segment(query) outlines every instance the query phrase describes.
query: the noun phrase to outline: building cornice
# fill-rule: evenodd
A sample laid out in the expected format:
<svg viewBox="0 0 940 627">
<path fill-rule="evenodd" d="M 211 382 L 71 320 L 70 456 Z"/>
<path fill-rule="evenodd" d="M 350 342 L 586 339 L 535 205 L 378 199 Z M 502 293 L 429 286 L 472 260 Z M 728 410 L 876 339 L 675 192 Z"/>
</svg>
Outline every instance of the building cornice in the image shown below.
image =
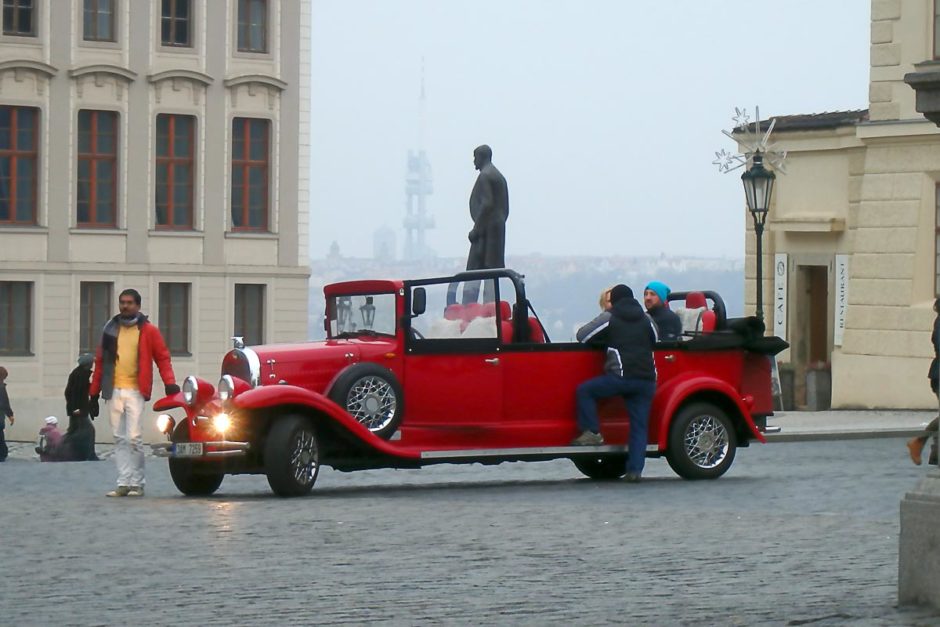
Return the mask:
<svg viewBox="0 0 940 627">
<path fill-rule="evenodd" d="M 278 91 L 283 91 L 288 87 L 287 83 L 274 76 L 263 74 L 246 74 L 225 78 L 224 85 L 229 88 L 252 83 L 260 84 Z"/>
<path fill-rule="evenodd" d="M 207 87 L 215 80 L 212 77 L 203 73 L 190 70 L 180 69 L 173 69 L 149 75 L 148 79 L 151 84 L 156 84 L 166 80 L 181 79 L 193 81 Z"/>
<path fill-rule="evenodd" d="M 43 62 L 25 59 L 14 59 L 0 62 L 0 71 L 9 70 L 30 70 L 44 75 L 50 78 L 58 73 L 58 68 Z"/>
<path fill-rule="evenodd" d="M 840 232 L 845 231 L 845 218 L 817 215 L 792 215 L 778 217 L 768 221 L 768 229 L 772 231 L 785 232 L 813 232 L 817 233 Z"/>
<path fill-rule="evenodd" d="M 69 70 L 69 76 L 73 78 L 79 78 L 91 75 L 97 75 L 101 74 L 111 76 L 129 82 L 133 82 L 137 77 L 137 73 L 126 68 L 120 66 L 108 64 L 96 64 L 78 67 Z"/>
</svg>

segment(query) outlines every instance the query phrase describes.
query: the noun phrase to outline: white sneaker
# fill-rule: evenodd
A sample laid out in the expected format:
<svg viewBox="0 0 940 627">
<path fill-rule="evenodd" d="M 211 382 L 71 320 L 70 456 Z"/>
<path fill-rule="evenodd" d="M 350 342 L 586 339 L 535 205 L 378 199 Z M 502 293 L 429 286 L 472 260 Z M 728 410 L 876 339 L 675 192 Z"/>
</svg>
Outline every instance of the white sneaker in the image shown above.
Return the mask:
<svg viewBox="0 0 940 627">
<path fill-rule="evenodd" d="M 127 492 L 126 496 L 131 497 L 144 497 L 144 486 L 131 486 Z"/>
<path fill-rule="evenodd" d="M 130 489 L 128 486 L 118 486 L 117 488 L 105 494 L 108 497 L 124 497 L 129 495 Z"/>
</svg>

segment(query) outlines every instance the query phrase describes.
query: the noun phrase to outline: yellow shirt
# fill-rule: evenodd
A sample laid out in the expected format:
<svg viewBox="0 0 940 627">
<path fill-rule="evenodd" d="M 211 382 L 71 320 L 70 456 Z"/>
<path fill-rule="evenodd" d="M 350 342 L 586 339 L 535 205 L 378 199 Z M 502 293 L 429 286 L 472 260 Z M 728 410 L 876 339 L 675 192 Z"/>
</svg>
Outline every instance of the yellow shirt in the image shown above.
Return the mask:
<svg viewBox="0 0 940 627">
<path fill-rule="evenodd" d="M 119 324 L 119 332 L 117 340 L 117 358 L 115 366 L 113 387 L 118 388 L 138 390 L 138 347 L 140 335 L 140 328 L 136 325 L 128 327 Z"/>
</svg>

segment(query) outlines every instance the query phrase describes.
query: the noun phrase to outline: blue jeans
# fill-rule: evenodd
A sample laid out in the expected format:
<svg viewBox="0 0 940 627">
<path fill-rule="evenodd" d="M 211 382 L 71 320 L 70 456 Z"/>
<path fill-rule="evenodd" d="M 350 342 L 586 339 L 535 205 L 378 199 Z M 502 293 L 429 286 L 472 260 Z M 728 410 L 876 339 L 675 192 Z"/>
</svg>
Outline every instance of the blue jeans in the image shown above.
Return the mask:
<svg viewBox="0 0 940 627">
<path fill-rule="evenodd" d="M 615 396 L 623 396 L 629 414 L 630 426 L 628 449 L 630 453 L 627 463 L 627 472 L 640 474 L 644 468 L 648 433 L 648 421 L 650 409 L 656 386 L 655 381 L 645 379 L 623 378 L 613 375 L 605 374 L 587 381 L 578 386 L 576 394 L 578 419 L 578 424 L 581 429 L 599 432 L 599 421 L 596 404 L 598 400 Z"/>
</svg>

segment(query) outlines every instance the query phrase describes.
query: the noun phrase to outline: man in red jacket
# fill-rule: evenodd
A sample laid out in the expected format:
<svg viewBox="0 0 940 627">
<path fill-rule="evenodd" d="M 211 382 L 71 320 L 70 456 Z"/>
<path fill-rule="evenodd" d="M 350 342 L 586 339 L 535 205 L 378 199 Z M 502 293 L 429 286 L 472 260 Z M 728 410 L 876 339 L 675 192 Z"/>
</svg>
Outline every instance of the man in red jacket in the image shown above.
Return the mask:
<svg viewBox="0 0 940 627">
<path fill-rule="evenodd" d="M 95 367 L 89 392 L 91 405 L 97 406 L 99 394 L 108 402 L 115 445 L 115 457 L 118 473 L 117 488 L 106 495 L 110 497 L 144 496 L 144 452 L 141 419 L 145 402 L 151 399 L 153 372 L 152 364 L 156 362 L 167 396 L 179 392 L 172 368 L 170 354 L 158 328 L 140 313 L 141 296 L 135 289 L 126 289 L 119 294 L 119 313 L 105 325 L 95 359 Z"/>
</svg>

